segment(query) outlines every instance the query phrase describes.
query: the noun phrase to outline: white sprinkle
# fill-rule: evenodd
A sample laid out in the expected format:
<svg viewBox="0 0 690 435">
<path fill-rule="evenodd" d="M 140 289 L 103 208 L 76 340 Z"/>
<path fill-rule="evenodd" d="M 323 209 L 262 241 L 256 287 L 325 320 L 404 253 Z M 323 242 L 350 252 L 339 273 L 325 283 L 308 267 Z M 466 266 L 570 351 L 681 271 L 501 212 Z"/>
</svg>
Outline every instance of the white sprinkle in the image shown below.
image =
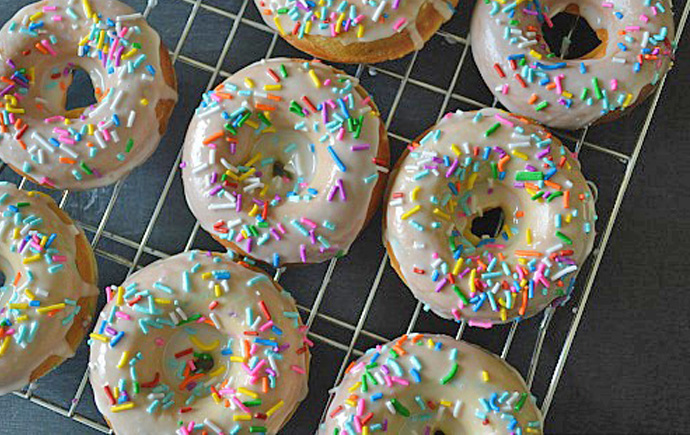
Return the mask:
<svg viewBox="0 0 690 435">
<path fill-rule="evenodd" d="M 136 111 L 132 110 L 131 110 L 128 117 L 127 124 L 127 128 L 131 128 L 133 125 L 136 118 Z"/>
</svg>

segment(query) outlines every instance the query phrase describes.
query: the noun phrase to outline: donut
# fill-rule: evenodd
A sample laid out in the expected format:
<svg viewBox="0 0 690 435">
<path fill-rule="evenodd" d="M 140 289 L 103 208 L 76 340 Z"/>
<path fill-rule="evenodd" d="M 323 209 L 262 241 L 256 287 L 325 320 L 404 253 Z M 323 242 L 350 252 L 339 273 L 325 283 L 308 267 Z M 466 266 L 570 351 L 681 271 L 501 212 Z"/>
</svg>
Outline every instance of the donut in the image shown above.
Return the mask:
<svg viewBox="0 0 690 435">
<path fill-rule="evenodd" d="M 321 262 L 346 252 L 378 207 L 384 188 L 389 162 L 389 152 L 387 136 L 377 108 L 356 79 L 317 61 L 310 62 L 294 59 L 279 58 L 259 61 L 239 71 L 205 95 L 190 124 L 183 148 L 182 176 L 186 198 L 190 208 L 202 227 L 224 246 L 276 267 L 286 264 Z"/>
<path fill-rule="evenodd" d="M 348 63 L 375 63 L 400 58 L 422 47 L 440 27 L 443 23 L 449 20 L 454 12 L 459 0 L 375 0 L 367 2 L 337 1 L 322 2 L 286 0 L 254 0 L 266 24 L 275 30 L 289 43 L 310 55 L 335 62 Z"/>
<path fill-rule="evenodd" d="M 318 433 L 351 435 L 383 432 L 393 434 L 543 434 L 543 417 L 520 374 L 503 360 L 477 346 L 445 336 L 413 333 L 368 350 L 363 356 L 349 366 L 342 381 L 337 387 Z"/>
<path fill-rule="evenodd" d="M 498 100 L 510 111 L 530 117 L 547 126 L 556 128 L 575 129 L 618 118 L 627 110 L 639 104 L 650 94 L 672 65 L 674 25 L 670 0 L 632 2 L 619 0 L 588 1 L 550 0 L 503 3 L 492 1 L 477 1 L 471 23 L 472 52 L 481 75 Z M 542 26 L 554 27 L 551 18 L 563 11 L 578 15 L 589 23 L 601 42 L 597 48 L 579 58 L 565 59 L 552 53 L 543 36 Z"/>
<path fill-rule="evenodd" d="M 48 0 L 31 4 L 21 9 L 0 31 L 0 92 L 5 106 L 0 115 L 0 158 L 20 174 L 39 184 L 49 188 L 84 190 L 108 185 L 122 178 L 146 160 L 157 147 L 177 98 L 175 74 L 167 51 L 156 32 L 128 6 L 115 0 Z M 87 72 L 93 84 L 97 103 L 81 109 L 66 110 L 67 93 L 77 69 Z"/>
<path fill-rule="evenodd" d="M 84 234 L 50 197 L 40 192 L 19 190 L 13 183 L 0 182 L 0 272 L 5 278 L 0 290 L 0 395 L 6 394 L 38 379 L 72 356 L 88 330 L 95 310 L 98 292 L 96 261 L 90 245 Z"/>
<path fill-rule="evenodd" d="M 412 292 L 427 308 L 444 318 L 469 321 L 469 325 L 483 327 L 532 316 L 556 301 L 564 301 L 573 289 L 576 273 L 594 245 L 596 213 L 594 206 L 595 198 L 580 170 L 579 162 L 556 137 L 531 120 L 496 109 L 483 109 L 479 111 L 450 113 L 411 144 L 392 176 L 384 224 L 384 241 L 393 267 Z M 506 223 L 490 234 L 475 235 L 472 231 L 473 223 L 492 209 L 502 214 Z"/>
<path fill-rule="evenodd" d="M 306 395 L 311 345 L 293 299 L 264 273 L 253 269 L 230 252 L 226 254 L 191 251 L 160 260 L 135 273 L 120 286 L 112 286 L 107 289 L 108 301 L 101 313 L 91 337 L 89 373 L 97 407 L 117 435 L 140 433 L 216 434 L 231 433 L 276 433 L 291 416 L 299 403 Z"/>
</svg>

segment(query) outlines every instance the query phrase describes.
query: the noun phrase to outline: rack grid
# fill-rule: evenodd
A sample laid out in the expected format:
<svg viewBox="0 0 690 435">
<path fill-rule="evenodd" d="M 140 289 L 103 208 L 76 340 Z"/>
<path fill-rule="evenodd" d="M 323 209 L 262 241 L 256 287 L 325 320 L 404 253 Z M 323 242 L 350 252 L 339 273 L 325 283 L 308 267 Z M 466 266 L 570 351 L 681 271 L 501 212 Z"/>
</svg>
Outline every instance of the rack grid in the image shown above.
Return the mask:
<svg viewBox="0 0 690 435">
<path fill-rule="evenodd" d="M 211 89 L 217 81 L 232 74 L 223 65 L 241 25 L 269 34 L 271 39 L 264 57 L 273 57 L 279 36 L 259 19 L 246 16 L 252 0 L 163 0 L 159 6 L 157 0 L 148 0 L 140 10 L 147 18 L 173 3 L 179 3 L 191 8 L 178 38 L 170 47 L 173 64 L 183 64 L 210 74 L 205 90 Z M 563 339 L 541 403 L 542 413 L 547 417 L 588 300 L 629 184 L 634 172 L 666 80 L 664 77 L 650 99 L 638 135 L 632 142 L 632 151 L 625 152 L 587 140 L 589 127 L 572 133 L 556 131 L 556 135 L 574 146 L 577 153 L 603 153 L 618 160 L 624 168 L 607 218 L 597 224 L 599 234 L 586 272 L 578 277 L 574 301 L 568 302 L 573 314 L 562 331 Z M 361 355 L 366 347 L 358 346 L 363 337 L 377 344 L 393 339 L 364 327 L 388 265 L 388 255 L 383 251 L 356 322 L 350 322 L 320 311 L 322 303 L 327 296 L 339 259 L 333 259 L 328 262 L 312 303 L 304 305 L 298 297 L 298 307 L 306 318 L 305 323 L 309 328 L 309 336 L 323 346 L 343 354 L 334 385 L 339 382 L 349 361 Z M 142 267 L 142 257 L 146 255 L 155 259 L 167 257 L 172 254 L 150 246 L 149 241 L 160 217 L 179 168 L 182 153 L 180 149 L 170 168 L 157 201 L 138 241 L 105 229 L 127 179 L 115 183 L 103 212 L 97 224 L 79 222 L 89 236 L 97 256 L 101 259 L 127 268 L 127 275 Z M 442 103 L 436 107 L 438 121 L 454 101 L 477 109 L 488 105 L 455 90 L 470 55 L 470 38 L 466 31 L 461 35 L 445 30 L 446 25 L 435 35 L 462 47 L 448 87 L 414 78 L 412 73 L 421 52 L 415 52 L 406 58 L 407 64 L 400 73 L 385 65 L 372 66 L 358 65 L 354 74 L 358 79 L 367 72 L 371 77 L 380 74 L 399 82 L 385 120 L 392 146 L 402 149 L 413 139 L 391 129 L 407 86 L 413 85 L 442 97 Z M 183 53 L 183 48 L 201 11 L 232 20 L 232 26 L 213 65 Z M 88 385 L 88 370 L 86 367 L 67 407 L 40 396 L 39 381 L 13 394 L 102 433 L 113 433 L 103 422 L 76 411 Z M 524 376 L 530 387 L 534 382 L 548 329 L 556 312 L 565 310 L 547 307 L 540 321 L 529 323 L 536 326 L 534 342 Z M 505 326 L 507 332 L 500 348 L 500 357 L 506 359 L 521 323 L 515 322 Z M 674 45 L 681 39 L 690 11 L 690 1 L 686 1 L 682 8 L 676 9 L 677 30 Z M 317 319 L 350 335 L 349 341 L 316 332 L 313 327 Z M 132 260 L 99 245 L 103 241 L 108 241 L 136 251 Z M 418 301 L 406 327 L 398 333 L 415 331 L 423 305 Z M 186 240 L 184 250 L 195 247 L 199 226 L 197 221 Z M 70 196 L 70 191 L 62 191 L 58 198 L 59 207 L 64 207 Z M 456 328 L 455 337 L 461 338 L 467 327 L 463 320 Z M 274 269 L 274 278 L 279 281 L 286 269 Z M 239 5 L 236 11 L 220 6 L 224 2 Z M 325 413 L 330 399 L 322 396 L 324 406 L 320 411 Z M 0 170 L 6 178 L 6 163 L 0 163 Z M 25 188 L 28 182 L 23 178 L 18 186 Z M 318 423 L 311 415 L 309 423 L 315 427 Z M 405 293 L 404 284 L 400 283 L 400 291 Z"/>
</svg>

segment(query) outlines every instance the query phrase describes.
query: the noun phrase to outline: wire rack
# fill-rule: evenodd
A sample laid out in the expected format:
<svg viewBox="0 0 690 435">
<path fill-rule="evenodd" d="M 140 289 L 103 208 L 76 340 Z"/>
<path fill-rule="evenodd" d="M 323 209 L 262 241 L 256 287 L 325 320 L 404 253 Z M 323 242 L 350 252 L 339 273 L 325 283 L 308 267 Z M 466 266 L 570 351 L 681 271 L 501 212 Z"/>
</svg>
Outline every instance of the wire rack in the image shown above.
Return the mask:
<svg viewBox="0 0 690 435">
<path fill-rule="evenodd" d="M 594 152 L 594 158 L 605 155 L 618 161 L 621 172 L 606 204 L 599 203 L 598 208 L 608 210 L 608 216 L 596 224 L 599 232 L 593 253 L 579 277 L 574 301 L 568 303 L 571 310 L 548 308 L 540 319 L 500 326 L 480 334 L 491 334 L 494 351 L 507 358 L 519 329 L 533 328 L 526 336 L 531 343 L 525 353 L 524 364 L 518 365 L 529 386 L 533 388 L 540 364 L 548 366 L 541 381 L 541 408 L 546 418 L 551 406 L 577 331 L 629 184 L 633 175 L 665 82 L 664 77 L 645 109 L 638 109 L 638 128 L 627 150 L 599 144 L 589 138 L 589 128 L 574 132 L 556 132 L 566 143 L 571 144 L 581 157 Z M 384 276 L 391 273 L 387 254 L 381 249 L 374 271 L 374 277 L 360 280 L 371 283 L 357 296 L 356 313 L 345 316 L 324 311 L 323 302 L 329 297 L 335 297 L 333 278 L 339 263 L 350 259 L 334 259 L 319 269 L 304 268 L 315 291 L 310 291 L 311 298 L 296 296 L 311 338 L 317 341 L 317 348 L 335 372 L 316 389 L 310 384 L 309 410 L 303 411 L 304 403 L 285 433 L 304 433 L 315 429 L 329 402 L 329 389 L 339 382 L 348 363 L 373 344 L 387 341 L 402 333 L 420 330 L 420 316 L 434 317 L 425 313 L 420 302 L 413 304 L 410 317 L 391 333 L 378 332 L 367 324 Z M 275 57 L 280 38 L 250 10 L 252 0 L 163 0 L 156 8 L 157 0 L 136 5 L 149 19 L 175 4 L 187 10 L 181 30 L 172 43 L 168 41 L 173 64 L 184 65 L 209 74 L 206 91 L 234 71 L 227 68 L 225 61 L 241 28 L 249 28 L 266 34 L 269 41 L 264 57 Z M 479 81 L 476 70 L 467 68 L 471 61 L 468 27 L 447 25 L 434 36 L 454 45 L 459 54 L 446 87 L 415 77 L 414 70 L 427 47 L 397 62 L 373 66 L 357 65 L 352 73 L 356 76 L 374 82 L 384 77 L 395 83 L 389 103 L 381 107 L 396 156 L 414 137 L 396 130 L 394 120 L 405 99 L 406 88 L 412 86 L 437 96 L 432 122 L 439 120 L 446 111 L 456 107 L 475 108 L 496 105 L 496 101 L 483 102 L 458 90 L 458 84 L 470 76 Z M 106 229 L 116 204 L 122 199 L 126 178 L 108 189 L 109 198 L 96 222 L 80 222 L 89 237 L 101 264 L 113 264 L 126 268 L 128 275 L 153 260 L 175 254 L 151 247 L 150 239 L 159 222 L 171 189 L 177 180 L 182 151 L 177 152 L 151 213 L 143 224 L 143 232 L 138 240 L 120 235 Z M 88 373 L 83 360 L 79 370 L 81 376 L 68 402 L 50 399 L 51 382 L 37 382 L 13 394 L 102 433 L 112 432 L 98 415 L 82 413 L 79 407 L 87 390 Z M 233 22 L 214 62 L 199 59 L 183 50 L 196 23 L 210 16 L 222 17 Z M 547 364 L 543 361 L 542 352 L 549 328 L 556 316 L 560 331 L 550 331 L 559 341 Z M 690 1 L 676 9 L 677 32 L 675 44 L 680 40 L 690 11 Z M 433 319 L 446 332 L 452 330 L 458 339 L 467 334 L 464 321 L 459 324 Z M 199 226 L 196 222 L 181 249 L 199 247 Z M 71 195 L 68 190 L 56 194 L 60 207 L 65 207 Z M 134 251 L 131 260 L 111 247 L 117 245 Z M 3 162 L 0 167 L 4 179 L 13 177 Z M 280 280 L 286 271 L 282 268 L 273 271 L 276 280 Z M 394 286 L 408 297 L 403 284 L 398 281 Z M 59 367 L 52 376 L 67 376 Z M 22 188 L 31 183 L 23 178 L 19 184 Z M 588 173 L 590 179 L 598 180 L 596 174 Z M 470 11 L 465 11 L 462 19 L 467 20 Z M 417 125 L 420 133 L 428 125 Z M 313 366 L 312 377 L 319 371 Z"/>
</svg>

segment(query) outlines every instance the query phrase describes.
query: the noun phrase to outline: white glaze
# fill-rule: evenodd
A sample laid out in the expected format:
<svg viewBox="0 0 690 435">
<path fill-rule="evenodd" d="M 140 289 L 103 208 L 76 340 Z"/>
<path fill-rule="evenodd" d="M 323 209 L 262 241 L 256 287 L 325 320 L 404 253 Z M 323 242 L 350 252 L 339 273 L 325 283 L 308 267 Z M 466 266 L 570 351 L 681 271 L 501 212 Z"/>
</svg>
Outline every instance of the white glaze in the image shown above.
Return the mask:
<svg viewBox="0 0 690 435">
<path fill-rule="evenodd" d="M 269 433 L 276 433 L 289 418 L 307 392 L 307 376 L 309 361 L 308 341 L 293 299 L 264 274 L 242 266 L 226 255 L 192 251 L 155 262 L 128 278 L 122 285 L 122 301 L 117 287 L 109 289 L 111 301 L 104 307 L 91 338 L 90 378 L 98 408 L 119 435 L 157 433 L 185 433 L 192 421 L 214 434 L 214 425 L 229 434 L 236 427 L 246 434 L 249 426 L 265 426 Z M 180 388 L 183 378 L 178 370 L 195 358 L 190 354 L 176 358 L 175 354 L 190 348 L 199 353 L 202 348 L 192 340 L 198 340 L 213 357 L 214 364 L 190 391 Z M 247 391 L 256 393 L 262 404 L 251 408 L 253 414 L 266 413 L 282 400 L 284 404 L 265 420 L 254 418 L 235 421 L 234 417 L 248 414 L 235 403 L 253 400 Z M 124 397 L 115 391 L 123 380 L 126 387 L 127 401 L 133 409 L 114 411 L 104 388 L 107 384 L 115 398 Z M 263 379 L 270 379 L 274 386 L 262 393 Z M 220 403 L 215 402 L 211 386 L 222 396 Z M 155 379 L 156 372 L 160 374 L 158 386 L 145 385 Z M 244 339 L 250 342 L 250 356 L 244 350 Z M 134 389 L 135 378 L 142 385 L 138 395 Z M 201 314 L 203 321 L 183 322 Z M 118 368 L 124 352 L 128 352 L 123 367 Z M 265 303 L 270 319 L 260 306 L 260 300 Z M 125 334 L 113 345 L 112 339 L 121 333 Z M 183 421 L 185 430 L 178 430 L 178 421 Z M 129 306 L 141 294 L 142 301 Z M 218 304 L 212 309 L 208 308 L 215 300 Z M 231 401 L 225 408 L 224 399 Z M 192 408 L 181 414 L 182 408 Z M 264 343 L 277 343 L 279 350 L 275 346 Z"/>
<path fill-rule="evenodd" d="M 342 435 L 359 434 L 358 427 L 367 426 L 369 433 L 410 434 L 434 434 L 437 430 L 449 435 L 482 434 L 538 434 L 543 432 L 543 418 L 519 373 L 498 357 L 476 346 L 441 335 L 410 334 L 407 338 L 401 338 L 370 350 L 352 365 L 337 389 L 318 434 L 333 435 L 338 428 Z M 409 416 L 404 416 L 405 411 L 393 405 L 393 398 L 409 412 Z M 363 426 L 360 421 L 368 419 L 371 412 L 370 418 Z"/>
<path fill-rule="evenodd" d="M 348 249 L 362 228 L 380 169 L 373 161 L 381 145 L 379 136 L 382 123 L 371 102 L 360 95 L 357 80 L 318 62 L 308 63 L 291 59 L 273 59 L 253 64 L 234 74 L 215 90 L 206 94 L 190 125 L 184 145 L 183 180 L 188 204 L 203 228 L 217 237 L 232 241 L 251 256 L 274 265 L 302 262 L 320 262 Z M 278 156 L 289 169 L 296 157 L 308 183 L 288 197 L 282 194 L 296 186 L 294 175 L 288 184 L 274 177 L 274 166 L 268 159 Z M 258 111 L 254 110 L 249 120 L 236 130 L 236 135 L 223 127 L 230 119 L 231 124 L 243 114 L 233 115 L 239 110 L 254 109 L 256 104 L 274 106 L 275 110 L 262 112 L 270 117 L 271 127 L 258 118 Z M 345 113 L 336 100 L 347 98 L 347 116 L 362 120 L 361 133 L 357 139 L 338 118 L 344 119 Z M 270 204 L 266 220 L 268 228 L 256 227 L 259 236 L 246 238 L 248 225 L 259 224 L 263 206 L 253 201 Z M 312 111 L 302 98 L 305 94 L 318 110 L 327 100 L 329 129 L 323 122 L 323 110 Z M 300 104 L 307 116 L 301 117 L 289 110 L 292 101 Z M 307 67 L 315 72 L 321 85 L 317 89 L 307 71 Z M 330 147 L 344 164 L 344 171 L 334 160 L 329 151 Z M 354 152 L 350 147 L 367 144 L 368 148 Z M 280 84 L 266 72 L 270 68 L 279 78 Z M 280 65 L 285 65 L 288 77 L 281 77 Z M 345 191 L 344 200 L 338 185 L 342 182 Z M 217 133 L 224 133 L 214 141 L 208 139 Z M 233 99 L 219 99 L 219 95 L 230 95 Z M 240 169 L 253 160 L 252 168 Z M 254 158 L 260 150 L 264 154 L 258 159 Z M 282 198 L 275 202 L 276 193 Z M 342 140 L 337 138 L 342 131 Z"/>
<path fill-rule="evenodd" d="M 65 224 L 47 204 L 53 200 L 44 194 L 19 190 L 12 184 L 0 182 L 0 269 L 5 276 L 5 284 L 0 289 L 0 353 L 0 395 L 21 388 L 30 381 L 30 376 L 51 354 L 67 359 L 75 354 L 65 338 L 81 308 L 75 305 L 79 298 L 96 295 L 98 291 L 94 283 L 85 282 L 77 267 L 76 256 L 88 254 L 79 253 L 75 239 L 78 234 L 84 235 L 74 224 Z M 39 310 L 52 306 L 57 310 L 53 316 Z M 36 235 L 38 244 L 25 243 L 24 238 Z M 29 203 L 14 211 L 18 203 Z M 46 239 L 44 246 L 40 247 L 44 235 Z M 33 301 L 36 306 L 26 306 Z M 53 234 L 55 239 L 48 243 Z M 18 238 L 14 237 L 18 230 Z"/>
<path fill-rule="evenodd" d="M 603 57 L 564 60 L 557 57 L 549 59 L 545 57 L 551 52 L 543 39 L 540 22 L 537 16 L 528 14 L 525 10 L 536 11 L 535 2 L 531 0 L 523 2 L 513 9 L 515 2 L 502 4 L 493 0 L 488 2 L 478 1 L 473 12 L 471 35 L 474 58 L 485 82 L 499 100 L 509 111 L 531 117 L 548 126 L 560 128 L 575 129 L 589 125 L 608 113 L 618 109 L 623 110 L 636 101 L 645 86 L 657 84 L 671 66 L 674 26 L 670 0 L 653 1 L 637 0 L 546 0 L 540 2 L 547 17 L 552 17 L 563 11 L 571 4 L 577 5 L 581 15 L 595 31 L 605 30 L 609 36 Z M 646 50 L 653 52 L 658 46 L 657 59 L 644 61 L 638 73 L 634 71 L 638 56 Z M 512 68 L 508 56 L 525 56 L 529 65 Z M 561 88 L 555 87 L 551 90 L 539 83 L 544 80 L 554 84 L 560 79 Z M 592 80 L 596 78 L 602 93 L 599 99 Z M 512 15 L 520 21 L 518 25 L 509 26 Z M 494 68 L 497 63 L 506 77 L 502 78 Z M 534 104 L 527 103 L 534 93 L 539 97 Z M 526 88 L 515 78 L 516 73 L 522 77 Z M 535 110 L 544 101 L 549 105 L 541 110 Z M 589 89 L 586 98 L 582 98 L 583 88 Z M 558 69 L 548 69 L 555 65 L 563 65 Z M 570 102 L 570 108 L 560 102 Z M 507 38 L 505 31 L 513 32 Z M 656 6 L 662 5 L 663 11 Z M 659 35 L 657 42 L 654 35 Z"/>
<path fill-rule="evenodd" d="M 4 122 L 11 121 L 8 110 L 25 110 L 12 116 L 21 118 L 28 127 L 17 140 L 19 130 L 13 125 L 5 128 L 0 138 L 0 158 L 46 186 L 64 189 L 88 189 L 110 184 L 123 177 L 152 154 L 160 140 L 156 108 L 160 100 L 177 100 L 177 92 L 165 83 L 160 65 L 160 39 L 156 32 L 128 6 L 116 0 L 90 0 L 84 3 L 72 0 L 50 0 L 31 4 L 20 10 L 0 31 L 0 75 L 9 78 L 20 68 L 34 68 L 33 79 L 28 88 L 17 85 L 21 79 L 14 79 L 14 84 L 2 83 L 2 93 L 6 98 L 14 95 L 19 102 L 5 101 L 5 109 L 0 115 Z M 70 63 L 88 72 L 94 85 L 107 94 L 100 102 L 85 109 L 81 117 L 64 120 L 66 91 L 71 83 Z M 117 28 L 125 38 L 120 38 L 106 69 L 98 57 L 98 38 L 80 47 L 80 41 L 91 34 L 95 24 L 87 18 L 85 4 L 91 5 L 89 10 L 102 16 L 101 24 L 106 18 L 117 22 Z M 46 55 L 34 47 L 42 41 L 46 41 Z M 141 48 L 127 57 L 134 43 L 142 44 Z M 122 59 L 117 60 L 118 47 L 123 47 Z M 30 33 L 29 27 L 39 23 L 43 25 Z M 116 125 L 112 115 L 118 115 L 120 126 Z M 26 50 L 32 50 L 26 57 L 21 53 Z M 33 21 L 28 18 L 42 12 Z M 130 139 L 133 145 L 127 150 Z M 43 9 L 55 6 L 55 10 Z"/>
<path fill-rule="evenodd" d="M 384 236 L 392 257 L 399 262 L 401 276 L 415 296 L 438 315 L 446 318 L 469 319 L 471 325 L 486 326 L 536 314 L 553 301 L 569 295 L 578 269 L 593 247 L 595 214 L 593 197 L 579 168 L 579 163 L 560 142 L 541 127 L 497 109 L 484 109 L 477 112 L 448 114 L 420 140 L 420 145 L 403 159 L 391 182 Z M 563 195 L 548 201 L 530 199 L 537 192 L 530 189 L 513 187 L 517 176 L 530 165 L 545 178 L 553 168 L 547 159 L 552 160 L 557 170 L 547 181 L 561 187 Z M 485 211 L 497 207 L 503 208 L 506 223 L 495 242 L 481 241 L 469 231 L 473 220 Z M 541 192 L 560 195 L 555 187 L 532 181 Z M 501 156 L 495 147 L 500 147 L 511 158 L 498 167 Z M 497 174 L 505 172 L 504 179 L 493 179 L 492 164 L 497 164 Z M 464 303 L 454 290 L 451 279 L 470 303 Z M 483 289 L 472 285 L 472 274 L 485 285 Z M 568 244 L 555 234 L 558 230 L 573 243 Z M 499 128 L 487 137 L 484 133 L 497 123 Z M 523 293 L 529 296 L 523 313 L 521 313 Z M 570 256 L 558 256 L 564 250 L 573 250 Z M 448 187 L 448 183 L 455 183 L 457 195 Z M 526 255 L 519 251 L 534 251 L 535 255 Z M 491 149 L 488 159 L 484 159 L 486 149 Z M 455 244 L 454 249 L 449 242 L 452 234 Z M 570 197 L 567 210 L 564 197 Z M 504 256 L 504 262 L 497 258 L 498 253 Z M 553 276 L 564 282 L 561 287 Z M 518 264 L 524 268 L 519 276 Z M 475 146 L 479 151 L 473 158 Z M 484 266 L 477 262 L 479 255 Z"/>
<path fill-rule="evenodd" d="M 425 4 L 430 4 L 446 22 L 453 15 L 455 8 L 450 2 L 443 0 L 376 0 L 369 2 L 346 2 L 330 0 L 321 2 L 298 0 L 254 0 L 266 23 L 282 35 L 295 32 L 298 38 L 303 38 L 305 34 L 326 37 L 334 37 L 343 45 L 370 42 L 388 38 L 400 32 L 406 32 L 411 38 L 416 50 L 421 49 L 425 41 L 419 35 L 416 22 L 419 12 Z M 329 18 L 325 21 L 315 17 L 324 15 Z M 286 13 L 279 13 L 285 9 Z"/>
</svg>

